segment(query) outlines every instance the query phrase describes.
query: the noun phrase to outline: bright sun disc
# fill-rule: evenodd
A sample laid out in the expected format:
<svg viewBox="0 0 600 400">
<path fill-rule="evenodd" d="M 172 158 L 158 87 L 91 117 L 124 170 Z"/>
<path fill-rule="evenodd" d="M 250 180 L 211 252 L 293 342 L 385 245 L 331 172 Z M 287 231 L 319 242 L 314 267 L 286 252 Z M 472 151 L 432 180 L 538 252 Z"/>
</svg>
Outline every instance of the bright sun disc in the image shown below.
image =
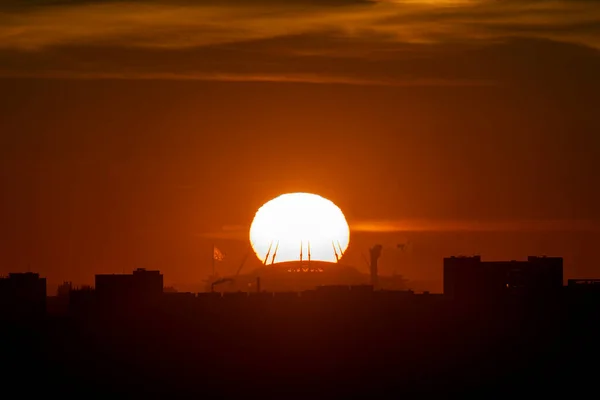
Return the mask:
<svg viewBox="0 0 600 400">
<path fill-rule="evenodd" d="M 264 204 L 257 212 L 250 228 L 250 240 L 254 251 L 259 259 L 267 264 L 290 261 L 308 260 L 310 252 L 310 260 L 316 261 L 337 262 L 346 250 L 349 244 L 349 226 L 342 211 L 333 202 L 315 194 L 303 193 L 288 193 L 280 196 Z"/>
</svg>

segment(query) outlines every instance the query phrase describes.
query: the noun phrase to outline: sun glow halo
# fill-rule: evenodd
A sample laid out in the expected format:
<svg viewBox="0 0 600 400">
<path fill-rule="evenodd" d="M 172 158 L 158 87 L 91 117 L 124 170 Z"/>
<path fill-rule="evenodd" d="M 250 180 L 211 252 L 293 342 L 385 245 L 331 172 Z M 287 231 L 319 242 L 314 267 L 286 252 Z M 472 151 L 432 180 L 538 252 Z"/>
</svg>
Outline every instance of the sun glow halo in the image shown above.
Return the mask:
<svg viewBox="0 0 600 400">
<path fill-rule="evenodd" d="M 302 255 L 302 260 L 308 260 L 310 249 L 310 259 L 314 261 L 337 262 L 349 245 L 349 227 L 345 217 L 339 207 L 329 200 L 317 195 L 308 193 L 288 193 L 280 196 L 267 202 L 258 210 L 250 227 L 250 240 L 254 251 L 259 259 L 267 264 L 290 261 L 300 261 Z"/>
</svg>

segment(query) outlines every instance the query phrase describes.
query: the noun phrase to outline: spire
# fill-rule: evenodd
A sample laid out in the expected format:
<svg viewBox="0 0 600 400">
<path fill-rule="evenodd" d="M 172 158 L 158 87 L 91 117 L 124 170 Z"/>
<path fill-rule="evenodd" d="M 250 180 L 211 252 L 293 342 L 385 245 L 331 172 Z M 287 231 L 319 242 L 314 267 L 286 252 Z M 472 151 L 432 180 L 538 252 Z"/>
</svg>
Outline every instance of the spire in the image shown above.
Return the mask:
<svg viewBox="0 0 600 400">
<path fill-rule="evenodd" d="M 337 241 L 338 250 L 339 254 L 340 259 L 341 258 L 343 254 L 343 251 L 339 241 Z"/>
<path fill-rule="evenodd" d="M 277 252 L 279 245 L 279 241 L 278 241 L 272 256 L 271 263 L 272 264 L 273 264 L 277 254 Z"/>
<path fill-rule="evenodd" d="M 334 241 L 332 241 L 332 245 L 334 253 L 336 260 L 337 261 L 339 261 L 339 257 L 338 252 L 335 245 Z"/>
<path fill-rule="evenodd" d="M 266 265 L 268 261 L 268 260 L 271 250 L 273 242 L 274 241 L 271 241 L 263 263 L 263 265 Z"/>
</svg>

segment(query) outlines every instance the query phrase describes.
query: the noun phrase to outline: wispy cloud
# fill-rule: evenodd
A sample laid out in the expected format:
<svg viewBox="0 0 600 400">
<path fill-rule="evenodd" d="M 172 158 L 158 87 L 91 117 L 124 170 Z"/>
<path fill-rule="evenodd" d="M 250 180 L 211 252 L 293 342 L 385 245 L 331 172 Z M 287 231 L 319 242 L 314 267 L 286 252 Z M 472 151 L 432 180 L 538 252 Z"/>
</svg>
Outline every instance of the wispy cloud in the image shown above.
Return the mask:
<svg viewBox="0 0 600 400">
<path fill-rule="evenodd" d="M 246 74 L 240 73 L 236 74 L 184 73 L 156 73 L 152 72 L 112 73 L 92 72 L 94 73 L 53 71 L 47 72 L 6 72 L 0 71 L 0 77 L 76 79 L 117 80 L 179 80 L 225 82 L 246 82 L 297 83 L 341 85 L 398 87 L 451 86 L 492 86 L 497 84 L 493 81 L 461 79 L 425 79 L 421 78 L 415 79 L 365 79 L 332 75 L 302 74 Z"/>
<path fill-rule="evenodd" d="M 506 221 L 464 220 L 407 220 L 366 220 L 349 222 L 351 233 L 366 233 L 391 234 L 411 232 L 449 233 L 468 232 L 476 233 L 487 232 L 507 233 L 512 232 L 540 233 L 545 232 L 600 232 L 600 222 L 588 220 L 511 220 Z M 225 226 L 219 231 L 201 233 L 196 236 L 210 239 L 233 240 L 247 241 L 249 236 L 249 226 L 241 225 Z"/>
<path fill-rule="evenodd" d="M 0 47 L 30 50 L 40 49 L 50 46 L 77 44 L 112 44 L 122 46 L 181 48 L 239 42 L 297 34 L 332 31 L 348 36 L 360 36 L 375 32 L 388 35 L 391 40 L 406 42 L 429 43 L 442 41 L 496 39 L 506 36 L 526 36 L 571 41 L 596 47 L 600 46 L 600 8 L 596 2 L 584 1 L 462 1 L 339 1 L 323 2 L 309 1 L 247 1 L 227 2 L 205 1 L 177 3 L 148 1 L 128 2 L 68 2 L 51 7 L 30 5 L 16 10 L 7 9 L 0 13 Z"/>
<path fill-rule="evenodd" d="M 492 221 L 477 221 L 459 220 L 455 221 L 441 220 L 374 220 L 370 221 L 362 221 L 351 224 L 351 231 L 356 232 L 390 233 L 401 232 L 545 232 L 566 231 L 573 232 L 600 231 L 600 225 L 597 221 L 579 220 L 536 220 Z"/>
<path fill-rule="evenodd" d="M 46 1 L 28 2 L 15 0 L 0 7 L 0 48 L 13 62 L 0 62 L 2 75 L 19 75 L 115 78 L 254 80 L 357 84 L 406 84 L 407 79 L 387 79 L 380 71 L 360 70 L 351 77 L 353 60 L 408 60 L 440 53 L 442 44 L 449 48 L 498 43 L 514 37 L 559 41 L 600 49 L 600 7 L 597 2 L 580 0 L 517 1 L 459 0 L 370 1 L 364 0 L 301 0 L 161 1 Z M 204 62 L 190 72 L 164 62 L 175 54 L 199 53 Z M 146 58 L 136 64 L 134 56 L 143 50 L 151 52 L 158 67 L 150 68 Z M 341 64 L 340 58 L 346 59 L 348 74 L 325 70 L 334 61 Z M 250 58 L 261 67 L 251 73 L 239 71 L 240 65 Z M 324 62 L 318 66 L 318 76 L 304 65 L 311 66 L 315 57 L 330 58 L 330 63 Z M 92 56 L 95 48 L 106 57 L 100 61 Z M 214 58 L 216 52 L 224 52 L 228 55 Z M 107 48 L 121 53 L 104 54 Z M 467 76 L 468 83 L 477 79 Z M 407 53 L 408 43 L 414 47 Z M 417 81 L 423 77 L 409 77 Z M 263 46 L 270 40 L 272 46 Z"/>
</svg>

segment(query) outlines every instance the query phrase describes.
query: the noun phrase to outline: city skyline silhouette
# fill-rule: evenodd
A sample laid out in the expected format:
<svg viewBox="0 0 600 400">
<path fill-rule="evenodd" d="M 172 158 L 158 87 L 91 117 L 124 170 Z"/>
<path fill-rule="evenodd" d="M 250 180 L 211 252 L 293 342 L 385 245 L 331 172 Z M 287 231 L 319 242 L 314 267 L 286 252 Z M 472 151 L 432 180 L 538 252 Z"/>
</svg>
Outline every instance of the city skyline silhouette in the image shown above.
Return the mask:
<svg viewBox="0 0 600 400">
<path fill-rule="evenodd" d="M 171 396 L 212 395 L 236 398 L 249 390 L 268 392 L 268 396 L 293 397 L 319 393 L 318 397 L 361 396 L 372 392 L 383 398 L 395 398 L 399 393 L 437 396 L 488 392 L 508 393 L 517 389 L 547 393 L 563 390 L 577 391 L 573 384 L 590 372 L 584 361 L 594 352 L 580 352 L 593 343 L 599 330 L 597 312 L 600 301 L 600 279 L 570 280 L 563 286 L 563 258 L 530 256 L 526 261 L 489 262 L 476 257 L 448 257 L 443 260 L 444 294 L 403 290 L 382 290 L 377 274 L 377 260 L 383 246 L 372 247 L 370 283 L 319 285 L 312 290 L 271 292 L 263 288 L 261 275 L 256 277 L 256 285 L 244 291 L 211 291 L 195 294 L 166 290 L 161 272 L 138 269 L 129 274 L 96 274 L 94 287 L 75 288 L 66 282 L 57 296 L 47 297 L 45 279 L 33 272 L 15 273 L 0 279 L 0 319 L 7 328 L 1 335 L 13 344 L 4 354 L 15 369 L 7 373 L 19 381 L 18 370 L 29 364 L 29 376 L 37 376 L 47 392 L 58 390 L 56 379 L 68 379 L 72 388 L 102 394 Z M 233 374 L 242 372 L 233 385 L 222 386 Z M 291 281 L 298 279 L 298 272 L 282 270 Z M 547 378 L 560 379 L 561 383 L 546 386 Z M 305 271 L 299 275 L 320 277 L 324 274 Z M 224 279 L 213 283 L 227 285 L 235 279 Z M 40 373 L 51 365 L 55 367 L 51 374 Z M 324 267 L 338 264 L 315 262 Z M 316 354 L 327 357 L 313 361 Z"/>
</svg>

